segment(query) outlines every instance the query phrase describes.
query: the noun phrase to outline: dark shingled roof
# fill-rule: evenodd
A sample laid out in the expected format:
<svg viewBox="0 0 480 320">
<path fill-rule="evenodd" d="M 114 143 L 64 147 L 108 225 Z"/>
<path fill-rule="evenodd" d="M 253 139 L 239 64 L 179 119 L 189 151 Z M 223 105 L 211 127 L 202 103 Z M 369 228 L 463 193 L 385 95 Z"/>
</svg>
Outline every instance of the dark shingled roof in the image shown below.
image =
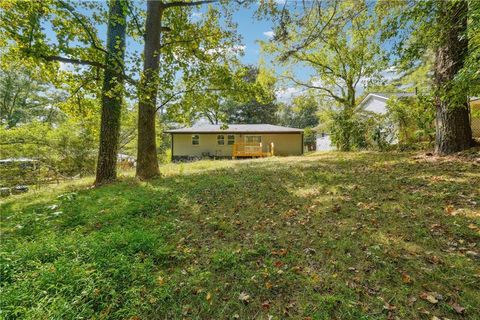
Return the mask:
<svg viewBox="0 0 480 320">
<path fill-rule="evenodd" d="M 204 125 L 185 128 L 179 129 L 165 130 L 166 133 L 302 133 L 303 129 L 292 128 L 274 125 L 266 124 L 231 124 L 229 125 Z"/>
</svg>

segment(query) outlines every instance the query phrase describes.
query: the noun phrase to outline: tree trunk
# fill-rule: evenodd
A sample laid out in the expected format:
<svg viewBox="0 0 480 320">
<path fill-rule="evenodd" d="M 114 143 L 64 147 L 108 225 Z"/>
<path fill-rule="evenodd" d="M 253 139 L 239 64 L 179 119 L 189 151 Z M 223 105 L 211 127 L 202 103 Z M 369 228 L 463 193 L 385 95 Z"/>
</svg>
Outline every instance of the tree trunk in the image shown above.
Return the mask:
<svg viewBox="0 0 480 320">
<path fill-rule="evenodd" d="M 99 185 L 111 182 L 116 179 L 116 167 L 120 128 L 121 112 L 124 86 L 122 78 L 117 75 L 123 71 L 125 51 L 126 23 L 126 13 L 124 0 L 111 0 L 109 6 L 109 16 L 107 34 L 107 52 L 105 58 L 105 65 L 109 67 L 104 72 L 104 76 L 101 101 L 102 105 L 99 150 L 95 185 Z"/>
<path fill-rule="evenodd" d="M 147 11 L 145 41 L 144 56 L 144 68 L 139 90 L 138 132 L 138 146 L 136 176 L 143 180 L 152 178 L 159 175 L 159 168 L 157 158 L 155 124 L 156 105 L 158 85 L 160 52 L 160 41 L 162 10 L 162 2 L 153 0 L 147 2 Z"/>
<path fill-rule="evenodd" d="M 436 131 L 435 152 L 438 154 L 448 154 L 467 149 L 473 145 L 472 133 L 470 124 L 468 102 L 467 94 L 454 85 L 454 78 L 464 65 L 464 61 L 468 51 L 468 40 L 466 35 L 468 6 L 467 1 L 458 1 L 454 2 L 440 1 L 439 5 L 440 9 L 439 17 L 442 22 L 442 31 L 439 38 L 441 43 L 437 49 L 436 53 L 434 69 L 434 80 L 436 92 Z"/>
</svg>

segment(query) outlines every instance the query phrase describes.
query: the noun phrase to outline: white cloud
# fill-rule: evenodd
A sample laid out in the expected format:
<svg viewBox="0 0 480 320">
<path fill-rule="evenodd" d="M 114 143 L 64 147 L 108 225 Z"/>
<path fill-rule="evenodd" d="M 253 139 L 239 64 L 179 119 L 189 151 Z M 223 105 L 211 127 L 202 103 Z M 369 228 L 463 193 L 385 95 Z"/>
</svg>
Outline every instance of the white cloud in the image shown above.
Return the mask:
<svg viewBox="0 0 480 320">
<path fill-rule="evenodd" d="M 270 31 L 263 32 L 263 35 L 269 38 L 273 38 L 275 34 L 274 33 L 271 29 Z"/>
<path fill-rule="evenodd" d="M 192 20 L 197 21 L 201 19 L 203 15 L 203 13 L 201 12 L 192 12 L 191 15 Z"/>
<path fill-rule="evenodd" d="M 227 48 L 219 48 L 209 49 L 205 52 L 209 54 L 224 53 L 229 53 L 240 54 L 246 51 L 246 46 L 244 45 L 234 45 L 234 46 Z"/>
<path fill-rule="evenodd" d="M 285 88 L 277 90 L 276 95 L 278 101 L 286 103 L 290 102 L 294 97 L 299 95 L 300 94 L 304 91 L 304 88 L 298 87 L 287 87 L 289 88 Z"/>
</svg>

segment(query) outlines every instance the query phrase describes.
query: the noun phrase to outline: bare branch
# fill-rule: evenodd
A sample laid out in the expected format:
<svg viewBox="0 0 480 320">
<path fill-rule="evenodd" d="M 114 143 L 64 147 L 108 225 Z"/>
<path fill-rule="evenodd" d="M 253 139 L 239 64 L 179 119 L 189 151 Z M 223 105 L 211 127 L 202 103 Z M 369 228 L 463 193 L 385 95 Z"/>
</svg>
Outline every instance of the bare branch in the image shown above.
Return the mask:
<svg viewBox="0 0 480 320">
<path fill-rule="evenodd" d="M 307 83 L 301 82 L 292 77 L 288 76 L 283 76 L 283 77 L 288 79 L 295 83 L 295 84 L 306 87 L 308 88 L 321 90 L 327 93 L 330 97 L 343 104 L 344 103 L 347 101 L 343 98 L 335 94 L 334 92 L 327 88 L 319 86 L 317 86 Z"/>
<path fill-rule="evenodd" d="M 218 0 L 206 0 L 202 1 L 195 1 L 189 2 L 179 1 L 175 1 L 168 3 L 162 4 L 162 9 L 165 9 L 173 7 L 180 7 L 197 6 L 199 5 L 211 3 L 218 2 Z"/>
</svg>

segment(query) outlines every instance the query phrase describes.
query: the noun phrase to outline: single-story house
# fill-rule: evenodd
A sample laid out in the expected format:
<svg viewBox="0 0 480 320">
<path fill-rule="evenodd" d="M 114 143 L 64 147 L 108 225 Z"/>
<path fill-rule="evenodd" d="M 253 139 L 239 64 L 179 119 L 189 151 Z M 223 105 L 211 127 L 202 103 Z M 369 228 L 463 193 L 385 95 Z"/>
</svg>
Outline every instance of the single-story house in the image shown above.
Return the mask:
<svg viewBox="0 0 480 320">
<path fill-rule="evenodd" d="M 204 125 L 178 129 L 166 130 L 165 132 L 171 134 L 171 138 L 172 160 L 185 160 L 206 157 L 224 158 L 249 157 L 277 156 L 302 155 L 304 150 L 303 139 L 303 130 L 301 129 L 265 124 L 231 124 L 229 125 Z"/>
</svg>

